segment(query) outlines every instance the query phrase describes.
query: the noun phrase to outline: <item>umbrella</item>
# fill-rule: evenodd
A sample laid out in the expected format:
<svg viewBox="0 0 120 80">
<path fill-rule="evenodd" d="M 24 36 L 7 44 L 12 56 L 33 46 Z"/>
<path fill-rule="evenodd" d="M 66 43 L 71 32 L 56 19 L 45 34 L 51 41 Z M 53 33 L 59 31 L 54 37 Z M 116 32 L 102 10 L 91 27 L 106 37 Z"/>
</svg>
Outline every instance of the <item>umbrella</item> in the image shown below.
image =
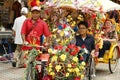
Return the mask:
<svg viewBox="0 0 120 80">
<path fill-rule="evenodd" d="M 105 1 L 99 0 L 100 5 L 101 4 L 103 11 L 103 12 L 107 12 L 115 10 L 120 10 L 120 5 L 109 0 L 103 0 Z"/>
<path fill-rule="evenodd" d="M 101 12 L 108 12 L 114 10 L 120 10 L 120 5 L 109 0 L 77 0 L 80 2 L 78 3 L 79 9 L 84 10 L 84 9 L 88 9 Z"/>
<path fill-rule="evenodd" d="M 69 10 L 70 9 L 76 10 L 77 8 L 77 0 L 59 0 L 59 2 L 57 6 L 58 8 L 67 9 Z"/>
</svg>

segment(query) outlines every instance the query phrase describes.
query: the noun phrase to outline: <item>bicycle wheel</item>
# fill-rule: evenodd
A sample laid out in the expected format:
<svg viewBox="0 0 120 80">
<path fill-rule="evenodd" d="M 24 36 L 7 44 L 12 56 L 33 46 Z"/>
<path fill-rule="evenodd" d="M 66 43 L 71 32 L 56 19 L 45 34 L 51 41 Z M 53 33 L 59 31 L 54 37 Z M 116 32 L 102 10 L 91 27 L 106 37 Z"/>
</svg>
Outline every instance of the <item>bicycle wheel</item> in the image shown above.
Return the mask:
<svg viewBox="0 0 120 80">
<path fill-rule="evenodd" d="M 33 71 L 32 70 L 33 64 L 31 63 L 29 64 L 27 70 L 28 68 L 26 75 L 26 80 L 34 80 L 33 77 Z"/>
<path fill-rule="evenodd" d="M 95 66 L 94 58 L 91 57 L 93 56 L 90 56 L 86 67 L 85 80 L 94 80 L 95 76 L 96 69 Z"/>
<path fill-rule="evenodd" d="M 119 54 L 119 48 L 117 47 L 115 47 L 113 51 L 113 55 L 111 59 L 109 59 L 109 69 L 110 73 L 112 73 L 116 71 L 117 66 L 119 57 L 118 52 Z"/>
<path fill-rule="evenodd" d="M 96 69 L 95 64 L 94 58 L 91 57 L 90 60 L 90 64 L 89 68 L 90 66 L 89 71 L 89 80 L 94 80 L 95 76 Z"/>
</svg>

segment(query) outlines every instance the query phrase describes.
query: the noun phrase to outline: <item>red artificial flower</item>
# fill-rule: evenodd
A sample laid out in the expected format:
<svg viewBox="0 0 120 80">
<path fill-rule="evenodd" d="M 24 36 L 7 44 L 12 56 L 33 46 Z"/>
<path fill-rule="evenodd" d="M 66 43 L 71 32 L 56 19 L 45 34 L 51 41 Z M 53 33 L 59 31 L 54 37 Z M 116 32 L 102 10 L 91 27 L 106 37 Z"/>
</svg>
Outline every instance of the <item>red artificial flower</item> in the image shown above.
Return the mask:
<svg viewBox="0 0 120 80">
<path fill-rule="evenodd" d="M 69 48 L 66 48 L 66 52 L 69 52 Z"/>
<path fill-rule="evenodd" d="M 40 69 L 38 67 L 38 65 L 35 66 L 36 70 Z"/>
<path fill-rule="evenodd" d="M 69 55 L 75 56 L 77 53 L 74 51 L 73 51 L 69 53 L 71 54 Z"/>
<path fill-rule="evenodd" d="M 76 47 L 75 44 L 72 44 L 68 45 L 68 48 L 72 49 Z"/>
<path fill-rule="evenodd" d="M 82 45 L 81 48 L 83 48 L 83 49 L 87 47 L 84 45 Z"/>
<path fill-rule="evenodd" d="M 23 59 L 27 59 L 27 55 L 24 55 Z"/>
<path fill-rule="evenodd" d="M 76 47 L 75 50 L 77 53 L 81 50 L 80 49 L 79 47 Z"/>
<path fill-rule="evenodd" d="M 23 67 L 26 68 L 28 66 L 25 64 L 23 64 Z"/>
<path fill-rule="evenodd" d="M 75 68 L 76 66 L 76 64 L 72 64 L 72 67 Z"/>
<path fill-rule="evenodd" d="M 80 77 L 75 77 L 74 80 L 80 80 Z"/>
<path fill-rule="evenodd" d="M 67 26 L 66 24 L 63 24 L 62 28 L 63 27 L 64 30 Z"/>
<path fill-rule="evenodd" d="M 52 80 L 52 76 L 48 75 L 44 76 L 42 80 Z"/>
<path fill-rule="evenodd" d="M 40 1 L 34 0 L 30 3 L 31 7 L 38 6 L 40 5 Z"/>
<path fill-rule="evenodd" d="M 54 47 L 54 49 L 61 50 L 63 49 L 63 46 L 62 45 L 58 45 Z"/>
<path fill-rule="evenodd" d="M 92 14 L 92 18 L 95 19 L 96 18 L 96 14 Z"/>
<path fill-rule="evenodd" d="M 40 56 L 42 55 L 40 55 L 35 58 L 37 59 L 35 60 L 40 61 Z"/>
<path fill-rule="evenodd" d="M 80 56 L 80 61 L 84 60 L 84 57 L 82 56 Z"/>
</svg>

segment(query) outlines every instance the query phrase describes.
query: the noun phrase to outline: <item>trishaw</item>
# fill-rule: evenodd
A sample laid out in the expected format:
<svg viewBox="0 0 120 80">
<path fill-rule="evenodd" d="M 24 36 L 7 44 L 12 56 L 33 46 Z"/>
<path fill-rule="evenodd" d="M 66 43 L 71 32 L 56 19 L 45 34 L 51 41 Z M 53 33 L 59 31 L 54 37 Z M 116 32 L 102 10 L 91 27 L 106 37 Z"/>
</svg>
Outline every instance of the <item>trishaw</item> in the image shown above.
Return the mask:
<svg viewBox="0 0 120 80">
<path fill-rule="evenodd" d="M 65 0 L 65 5 L 64 3 L 63 5 L 64 1 L 62 3 L 62 0 L 60 0 L 60 3 L 59 0 L 55 2 L 52 0 L 50 1 L 52 1 L 54 2 L 50 4 L 50 3 L 48 4 L 53 6 L 49 6 L 44 13 L 44 10 L 42 14 L 41 13 L 43 19 L 45 17 L 46 22 L 48 22 L 48 26 L 49 24 L 51 30 L 55 28 L 56 27 L 56 23 L 57 24 L 57 27 L 61 28 L 65 28 L 68 24 L 73 27 L 74 25 L 75 27 L 77 23 L 85 19 L 82 19 L 87 16 L 83 15 L 85 16 L 79 14 L 79 10 L 71 10 L 71 4 L 73 9 L 74 6 L 74 9 L 77 7 L 74 4 L 76 3 L 72 4 L 73 2 L 70 1 L 75 1 L 73 0 L 69 0 Z M 90 55 L 89 59 L 88 64 L 86 67 L 85 77 L 86 75 L 88 80 L 93 80 L 95 75 L 95 67 L 96 65 L 98 63 L 108 63 L 109 65 L 109 69 L 111 73 L 115 72 L 118 62 L 118 60 L 120 56 L 120 50 L 118 45 L 117 42 L 113 42 L 111 47 L 110 50 L 106 51 L 105 56 L 104 54 L 103 60 L 99 60 L 99 58 L 97 58 L 98 62 L 96 63 L 95 60 L 95 58 Z M 62 44 L 66 41 L 68 40 L 64 37 L 65 41 L 63 40 L 63 35 L 66 34 L 67 34 L 67 37 L 69 33 L 67 32 L 68 33 L 64 33 L 64 31 L 61 31 L 57 36 L 53 35 L 53 37 L 55 37 L 59 38 L 57 37 L 61 38 L 56 40 L 61 44 Z M 93 15 L 91 11 L 87 11 L 87 9 L 84 9 L 84 8 L 86 7 L 82 8 L 83 9 L 85 10 L 82 10 L 87 12 L 84 14 L 89 13 L 91 13 L 89 14 L 93 17 L 91 18 L 94 18 L 95 20 L 96 16 L 94 13 Z M 59 5 L 57 7 L 58 8 L 53 8 L 56 6 L 55 4 Z M 58 25 L 57 23 L 62 24 L 59 27 Z M 62 38 L 58 36 L 60 34 L 62 37 Z M 68 6 L 66 7 L 65 7 L 66 5 Z M 59 6 L 60 9 L 58 9 Z M 68 5 L 67 2 L 67 1 L 68 1 Z M 91 4 L 94 5 L 96 4 Z M 43 15 L 46 14 L 48 15 Z M 96 7 L 95 5 L 94 7 Z M 62 65 L 64 65 L 63 63 Z M 28 78 L 27 80 L 29 80 Z M 78 0 L 75 0 L 76 1 Z M 60 4 L 57 4 L 58 3 Z M 54 10 L 55 9 L 57 10 Z M 60 69 L 60 66 L 59 67 Z"/>
<path fill-rule="evenodd" d="M 117 40 L 116 42 L 112 42 L 112 44 L 110 48 L 111 49 L 106 51 L 104 56 L 103 59 L 103 60 L 98 59 L 98 63 L 107 63 L 109 65 L 109 69 L 110 73 L 112 73 L 116 71 L 117 66 L 120 56 L 120 50 Z"/>
</svg>

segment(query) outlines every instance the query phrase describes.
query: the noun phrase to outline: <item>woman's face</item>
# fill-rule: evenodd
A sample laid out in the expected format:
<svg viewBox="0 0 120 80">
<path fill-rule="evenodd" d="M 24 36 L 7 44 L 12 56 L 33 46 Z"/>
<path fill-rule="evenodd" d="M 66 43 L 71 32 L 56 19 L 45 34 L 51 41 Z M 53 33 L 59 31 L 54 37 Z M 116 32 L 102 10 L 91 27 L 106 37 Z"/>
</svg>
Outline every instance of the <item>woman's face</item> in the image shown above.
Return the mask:
<svg viewBox="0 0 120 80">
<path fill-rule="evenodd" d="M 79 25 L 78 30 L 79 28 L 79 34 L 82 35 L 87 33 L 87 27 L 86 29 L 85 25 Z"/>
<path fill-rule="evenodd" d="M 106 27 L 111 27 L 112 25 L 111 21 L 106 21 L 105 24 Z"/>
<path fill-rule="evenodd" d="M 35 10 L 30 13 L 32 13 L 31 16 L 32 14 L 32 19 L 35 20 L 37 20 L 40 16 L 40 12 L 36 10 Z"/>
</svg>

